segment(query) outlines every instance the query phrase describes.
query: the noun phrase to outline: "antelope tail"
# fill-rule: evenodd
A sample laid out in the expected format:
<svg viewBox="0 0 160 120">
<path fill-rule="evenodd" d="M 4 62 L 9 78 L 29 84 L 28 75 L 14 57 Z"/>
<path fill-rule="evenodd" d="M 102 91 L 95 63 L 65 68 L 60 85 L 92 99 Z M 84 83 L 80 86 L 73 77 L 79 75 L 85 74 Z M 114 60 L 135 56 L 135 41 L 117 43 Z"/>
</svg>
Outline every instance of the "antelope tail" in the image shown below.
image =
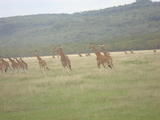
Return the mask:
<svg viewBox="0 0 160 120">
<path fill-rule="evenodd" d="M 111 65 L 107 65 L 111 68 L 112 69 Z"/>
<path fill-rule="evenodd" d="M 50 70 L 47 66 L 46 68 L 49 70 Z"/>
<path fill-rule="evenodd" d="M 69 65 L 70 71 L 71 69 L 71 65 Z"/>
</svg>

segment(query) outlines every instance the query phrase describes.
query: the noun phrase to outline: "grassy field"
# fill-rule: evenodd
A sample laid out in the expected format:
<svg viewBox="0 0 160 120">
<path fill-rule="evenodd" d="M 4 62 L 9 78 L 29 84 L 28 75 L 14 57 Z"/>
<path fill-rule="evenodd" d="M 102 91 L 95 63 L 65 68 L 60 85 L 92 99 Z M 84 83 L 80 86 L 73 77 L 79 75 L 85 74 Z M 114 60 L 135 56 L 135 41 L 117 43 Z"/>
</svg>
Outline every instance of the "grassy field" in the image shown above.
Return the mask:
<svg viewBox="0 0 160 120">
<path fill-rule="evenodd" d="M 101 69 L 101 73 L 97 68 L 95 56 L 87 57 L 69 56 L 72 66 L 71 74 L 64 74 L 59 58 L 46 57 L 44 58 L 47 62 L 49 68 L 44 75 L 39 68 L 37 58 L 23 58 L 28 64 L 29 68 L 28 73 L 13 73 L 10 71 L 5 75 L 0 74 L 0 120 L 159 120 L 160 116 L 160 51 L 155 52 L 147 50 L 149 51 L 135 51 L 135 55 L 131 54 L 126 55 L 122 52 L 116 52 L 112 53 L 114 68 Z"/>
</svg>

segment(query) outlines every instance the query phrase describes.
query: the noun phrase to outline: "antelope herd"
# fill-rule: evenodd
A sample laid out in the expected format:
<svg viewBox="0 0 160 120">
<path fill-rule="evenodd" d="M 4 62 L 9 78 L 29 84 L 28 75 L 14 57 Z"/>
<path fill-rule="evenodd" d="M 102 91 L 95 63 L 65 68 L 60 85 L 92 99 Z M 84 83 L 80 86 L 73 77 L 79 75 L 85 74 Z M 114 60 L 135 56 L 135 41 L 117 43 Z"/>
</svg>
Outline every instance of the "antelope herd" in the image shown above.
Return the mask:
<svg viewBox="0 0 160 120">
<path fill-rule="evenodd" d="M 19 59 L 15 58 L 10 58 L 8 55 L 7 58 L 10 62 L 11 64 L 11 68 L 9 62 L 5 60 L 0 56 L 0 68 L 2 72 L 3 73 L 5 73 L 9 70 L 8 69 L 15 71 L 16 69 L 18 72 L 23 71 L 23 72 L 28 69 L 28 66 L 26 62 L 25 63 L 23 59 L 22 61 L 22 58 Z"/>
<path fill-rule="evenodd" d="M 0 69 L 2 72 L 2 74 L 7 72 L 8 70 L 9 69 L 13 71 L 13 72 L 17 70 L 17 71 L 21 73 L 23 72 L 27 72 L 28 68 L 28 66 L 26 62 L 21 58 L 19 58 L 19 59 L 15 57 L 16 58 L 9 58 L 11 57 L 7 56 L 8 61 L 4 60 L 0 54 Z M 104 45 L 103 44 L 99 45 L 102 50 L 103 54 L 103 55 L 97 50 L 93 43 L 90 43 L 89 48 L 92 48 L 96 56 L 97 65 L 100 70 L 100 65 L 102 65 L 105 69 L 107 66 L 112 69 L 114 67 L 113 64 L 113 60 L 109 53 L 104 49 Z M 71 70 L 71 62 L 67 55 L 65 55 L 63 51 L 61 46 L 58 46 L 58 48 L 55 47 L 53 50 L 53 53 L 57 52 L 55 53 L 59 54 L 57 56 L 58 59 L 60 56 L 60 60 L 63 67 L 66 73 L 68 69 L 69 74 Z M 46 61 L 41 58 L 38 53 L 38 52 L 34 51 L 36 52 L 34 53 L 37 58 L 38 62 L 39 62 L 39 66 L 42 71 L 45 72 L 46 69 L 48 69 Z M 85 53 L 86 56 L 90 56 L 91 58 L 91 54 L 89 53 Z M 152 47 L 153 52 L 156 52 L 156 49 Z M 130 52 L 131 54 L 135 54 L 134 53 L 131 49 Z M 78 53 L 79 57 L 83 57 L 82 55 Z M 125 54 L 128 54 L 127 51 L 124 51 Z M 55 56 L 52 57 L 55 58 Z M 11 66 L 9 65 L 11 64 Z M 9 63 L 10 61 L 10 64 Z"/>
</svg>

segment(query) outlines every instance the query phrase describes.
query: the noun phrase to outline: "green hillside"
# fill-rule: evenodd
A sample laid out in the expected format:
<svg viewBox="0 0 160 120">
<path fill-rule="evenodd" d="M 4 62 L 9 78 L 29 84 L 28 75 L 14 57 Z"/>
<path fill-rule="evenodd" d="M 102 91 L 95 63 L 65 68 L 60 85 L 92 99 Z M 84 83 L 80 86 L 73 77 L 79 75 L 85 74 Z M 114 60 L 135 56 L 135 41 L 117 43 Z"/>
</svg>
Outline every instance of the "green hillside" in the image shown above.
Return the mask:
<svg viewBox="0 0 160 120">
<path fill-rule="evenodd" d="M 85 52 L 86 51 L 91 52 L 88 48 L 90 42 L 94 42 L 98 44 L 102 43 L 107 45 L 109 51 L 114 51 L 126 49 L 150 49 L 153 47 L 160 48 L 160 39 L 159 35 L 160 31 L 160 2 L 152 2 L 148 1 L 142 2 L 136 2 L 132 4 L 121 6 L 108 8 L 104 9 L 71 14 L 42 14 L 36 15 L 20 16 L 4 18 L 0 18 L 0 54 L 8 55 L 27 56 L 33 56 L 33 51 L 37 50 L 43 55 L 48 55 L 52 54 L 52 49 L 60 44 L 65 48 L 66 53 Z"/>
</svg>

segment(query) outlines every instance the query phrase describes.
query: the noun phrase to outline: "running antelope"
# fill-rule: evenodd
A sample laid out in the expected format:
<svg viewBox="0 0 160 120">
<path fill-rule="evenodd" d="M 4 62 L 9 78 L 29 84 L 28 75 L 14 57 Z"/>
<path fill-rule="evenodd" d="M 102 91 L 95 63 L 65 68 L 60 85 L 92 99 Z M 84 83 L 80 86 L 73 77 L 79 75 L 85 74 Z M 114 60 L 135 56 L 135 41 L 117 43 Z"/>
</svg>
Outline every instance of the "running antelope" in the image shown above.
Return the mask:
<svg viewBox="0 0 160 120">
<path fill-rule="evenodd" d="M 64 69 L 67 68 L 69 69 L 69 73 L 71 69 L 71 64 L 69 59 L 70 58 L 66 57 L 66 54 L 65 56 L 62 50 L 62 47 L 60 45 L 59 48 L 60 49 L 54 48 L 53 52 L 55 52 L 55 51 L 59 54 L 60 58 L 60 60 Z M 66 70 L 65 69 L 65 71 L 66 71 Z"/>
<path fill-rule="evenodd" d="M 106 52 L 105 48 L 104 50 L 104 45 L 102 43 L 100 46 L 104 55 L 109 61 L 111 66 L 113 67 L 113 61 L 112 57 L 107 53 L 109 52 Z"/>
<path fill-rule="evenodd" d="M 111 68 L 112 68 L 110 64 L 108 59 L 99 52 L 92 43 L 90 43 L 90 47 L 88 48 L 92 47 L 95 54 L 96 54 L 97 58 L 96 57 L 98 67 L 100 70 L 100 65 L 102 64 L 104 68 L 106 68 L 106 64 Z"/>
<path fill-rule="evenodd" d="M 35 52 L 35 54 L 39 62 L 40 69 L 44 72 L 46 68 L 47 69 L 49 70 L 49 67 L 48 69 L 46 61 L 41 58 L 38 54 L 38 52 Z"/>
</svg>

